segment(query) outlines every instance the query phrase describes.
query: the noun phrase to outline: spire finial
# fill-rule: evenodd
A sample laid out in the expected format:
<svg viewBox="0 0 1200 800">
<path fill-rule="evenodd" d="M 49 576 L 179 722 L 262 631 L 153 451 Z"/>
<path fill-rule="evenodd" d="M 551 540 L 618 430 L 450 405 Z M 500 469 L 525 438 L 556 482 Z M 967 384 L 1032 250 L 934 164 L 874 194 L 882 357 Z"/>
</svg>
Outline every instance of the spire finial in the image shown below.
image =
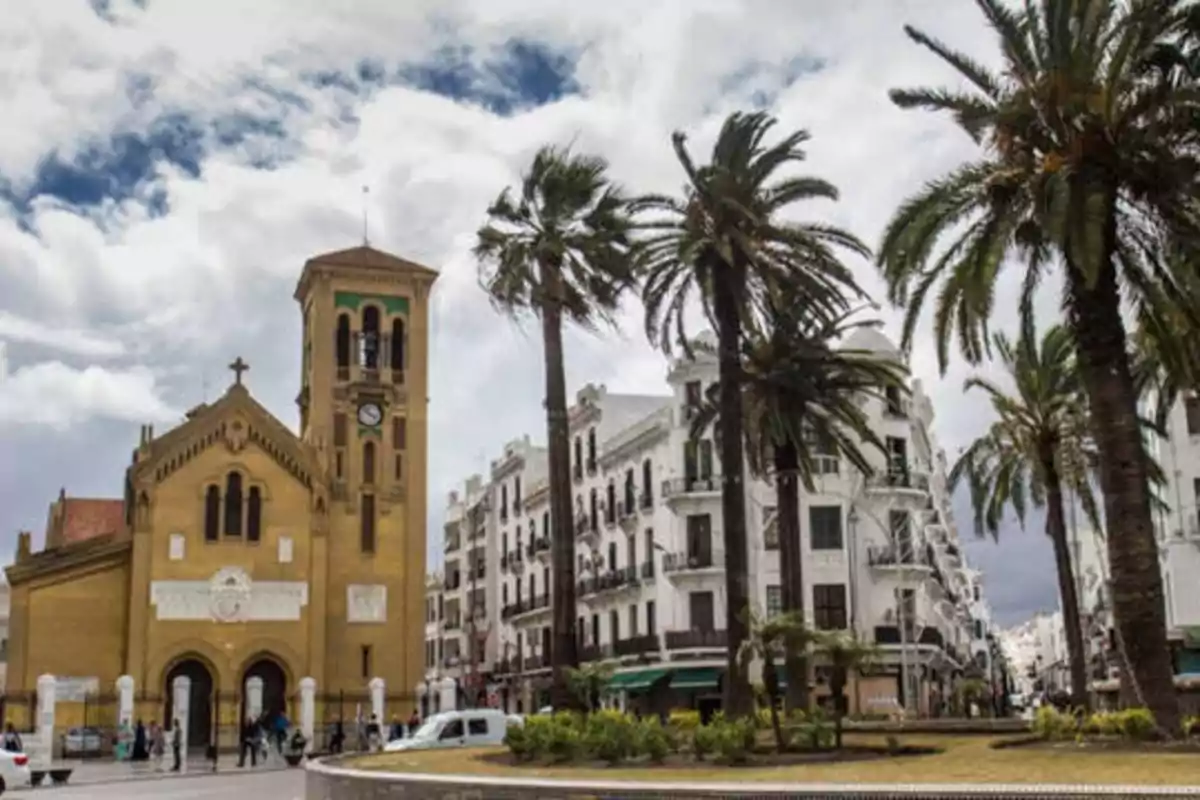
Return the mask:
<svg viewBox="0 0 1200 800">
<path fill-rule="evenodd" d="M 362 223 L 363 247 L 369 246 L 368 217 L 369 186 L 363 184 L 362 191 L 363 198 L 362 207 Z"/>
</svg>

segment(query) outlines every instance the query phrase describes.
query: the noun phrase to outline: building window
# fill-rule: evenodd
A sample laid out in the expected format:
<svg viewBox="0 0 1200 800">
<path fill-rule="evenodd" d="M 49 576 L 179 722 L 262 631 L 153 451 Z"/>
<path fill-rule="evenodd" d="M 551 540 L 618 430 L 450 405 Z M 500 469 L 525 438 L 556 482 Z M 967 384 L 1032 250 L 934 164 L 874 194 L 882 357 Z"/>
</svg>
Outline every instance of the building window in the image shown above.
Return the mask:
<svg viewBox="0 0 1200 800">
<path fill-rule="evenodd" d="M 606 493 L 605 519 L 606 523 L 613 523 L 616 519 L 616 492 L 614 483 L 610 481 L 607 486 Z"/>
<path fill-rule="evenodd" d="M 359 365 L 365 369 L 374 370 L 379 369 L 380 341 L 380 313 L 377 307 L 369 305 L 362 310 L 362 330 L 360 340 Z"/>
<path fill-rule="evenodd" d="M 583 471 L 583 462 L 582 441 L 581 437 L 577 436 L 574 439 L 574 466 L 573 470 L 576 480 L 581 479 Z"/>
<path fill-rule="evenodd" d="M 690 592 L 689 597 L 689 610 L 690 626 L 692 630 L 708 632 L 714 630 L 715 615 L 714 610 L 714 596 L 712 591 L 705 591 L 701 592 Z"/>
<path fill-rule="evenodd" d="M 406 417 L 393 417 L 392 444 L 393 449 L 400 451 L 406 450 L 407 442 Z"/>
<path fill-rule="evenodd" d="M 375 497 L 371 494 L 365 494 L 361 497 L 360 520 L 361 527 L 360 536 L 360 547 L 362 553 L 375 553 L 375 525 Z"/>
<path fill-rule="evenodd" d="M 765 611 L 767 620 L 782 614 L 782 598 L 781 587 L 778 585 L 766 585 L 766 607 Z"/>
<path fill-rule="evenodd" d="M 813 550 L 841 550 L 843 546 L 842 511 L 841 506 L 809 506 L 809 522 L 811 534 L 811 546 Z"/>
<path fill-rule="evenodd" d="M 600 644 L 600 618 L 599 614 L 593 613 L 591 618 L 592 626 L 592 645 L 597 646 Z"/>
<path fill-rule="evenodd" d="M 656 606 L 655 601 L 649 600 L 646 604 L 646 610 L 647 624 L 646 629 L 648 637 L 656 635 Z"/>
<path fill-rule="evenodd" d="M 549 512 L 544 512 L 542 519 L 543 536 L 548 539 L 551 538 L 551 534 L 550 517 Z"/>
<path fill-rule="evenodd" d="M 343 413 L 335 413 L 333 420 L 333 443 L 335 447 L 344 447 L 347 445 L 348 433 L 347 416 Z"/>
<path fill-rule="evenodd" d="M 394 480 L 398 481 L 402 479 L 403 475 L 403 456 L 398 453 L 394 455 L 394 470 L 393 474 Z"/>
<path fill-rule="evenodd" d="M 342 451 L 338 451 L 335 455 L 335 477 L 340 480 L 344 475 L 344 460 Z"/>
<path fill-rule="evenodd" d="M 335 340 L 336 362 L 339 372 L 347 371 L 350 363 L 350 353 L 351 333 L 349 316 L 344 313 L 339 315 L 337 322 Z"/>
<path fill-rule="evenodd" d="M 206 489 L 205 500 L 204 523 L 204 535 L 206 541 L 217 541 L 219 537 L 220 511 L 220 488 L 215 485 L 211 485 Z"/>
<path fill-rule="evenodd" d="M 598 525 L 598 497 L 596 488 L 590 490 L 589 502 L 590 500 L 589 513 L 589 524 L 590 530 L 595 531 Z"/>
<path fill-rule="evenodd" d="M 225 536 L 242 536 L 242 506 L 243 502 L 242 479 L 240 473 L 230 472 L 227 476 L 225 499 L 225 509 L 224 530 Z"/>
<path fill-rule="evenodd" d="M 629 629 L 628 634 L 630 638 L 634 638 L 638 636 L 638 607 L 635 603 L 628 606 L 628 621 Z"/>
<path fill-rule="evenodd" d="M 703 389 L 701 381 L 689 381 L 685 383 L 685 405 L 690 409 L 697 409 L 702 405 L 703 399 Z"/>
<path fill-rule="evenodd" d="M 1187 431 L 1189 435 L 1195 435 L 1200 434 L 1200 396 L 1190 396 L 1185 399 L 1185 411 Z"/>
<path fill-rule="evenodd" d="M 775 506 L 764 506 L 762 509 L 762 522 L 764 533 L 764 548 L 767 550 L 778 550 L 780 546 L 779 543 L 779 529 Z"/>
<path fill-rule="evenodd" d="M 885 389 L 885 401 L 886 413 L 891 416 L 903 418 L 907 416 L 905 411 L 902 394 L 900 388 L 896 386 L 887 386 Z"/>
<path fill-rule="evenodd" d="M 261 491 L 259 487 L 255 486 L 249 489 L 247 501 L 247 540 L 251 542 L 257 542 L 261 540 L 262 522 L 261 518 L 262 510 L 262 502 Z"/>
<path fill-rule="evenodd" d="M 587 466 L 589 473 L 595 471 L 596 465 L 596 439 L 595 428 L 588 430 L 587 452 L 588 456 L 587 461 Z"/>
<path fill-rule="evenodd" d="M 362 645 L 360 650 L 361 674 L 362 679 L 366 680 L 371 678 L 372 664 L 372 649 L 370 645 Z"/>
<path fill-rule="evenodd" d="M 634 513 L 636 506 L 636 492 L 635 475 L 634 470 L 631 468 L 626 471 L 624 487 L 624 507 L 623 511 L 626 516 Z"/>
<path fill-rule="evenodd" d="M 514 515 L 520 513 L 522 503 L 521 502 L 521 481 L 519 476 L 514 477 L 513 507 L 512 511 Z"/>
<path fill-rule="evenodd" d="M 368 441 L 363 444 L 362 457 L 363 483 L 367 485 L 374 485 L 376 470 L 375 463 L 375 446 L 373 442 Z"/>
<path fill-rule="evenodd" d="M 403 320 L 399 318 L 393 318 L 392 322 L 390 367 L 394 373 L 402 373 L 405 368 L 405 328 Z"/>
<path fill-rule="evenodd" d="M 619 613 L 617 609 L 612 609 L 609 614 L 610 638 L 610 642 L 615 644 L 615 642 L 619 640 Z"/>
<path fill-rule="evenodd" d="M 847 626 L 846 588 L 844 584 L 815 584 L 813 588 L 814 621 L 818 630 L 844 630 Z"/>
<path fill-rule="evenodd" d="M 973 620 L 974 636 L 975 639 L 983 639 L 983 624 L 980 619 Z"/>
<path fill-rule="evenodd" d="M 641 504 L 643 508 L 649 508 L 653 503 L 652 478 L 652 463 L 650 459 L 645 459 L 642 465 L 642 489 Z"/>
</svg>

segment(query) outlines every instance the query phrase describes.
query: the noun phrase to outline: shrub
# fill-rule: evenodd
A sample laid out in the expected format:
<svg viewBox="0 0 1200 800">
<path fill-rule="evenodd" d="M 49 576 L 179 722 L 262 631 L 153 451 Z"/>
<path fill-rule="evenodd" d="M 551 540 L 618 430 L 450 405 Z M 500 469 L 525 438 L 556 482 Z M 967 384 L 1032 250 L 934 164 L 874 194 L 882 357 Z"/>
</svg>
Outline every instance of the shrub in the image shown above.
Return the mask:
<svg viewBox="0 0 1200 800">
<path fill-rule="evenodd" d="M 1200 736 L 1200 715 L 1185 717 L 1182 723 L 1182 731 L 1185 736 Z"/>
<path fill-rule="evenodd" d="M 1068 741 L 1074 738 L 1078 729 L 1078 721 L 1073 713 L 1059 711 L 1051 706 L 1042 706 L 1038 710 L 1032 723 L 1031 728 L 1036 735 L 1048 741 Z"/>
<path fill-rule="evenodd" d="M 588 753 L 610 764 L 616 764 L 634 754 L 635 741 L 635 726 L 631 717 L 619 711 L 611 710 L 604 710 L 591 713 L 587 720 L 584 743 Z"/>
<path fill-rule="evenodd" d="M 528 762 L 534 760 L 539 754 L 536 747 L 537 743 L 531 731 L 522 725 L 508 725 L 503 743 L 518 762 Z"/>
<path fill-rule="evenodd" d="M 636 755 L 648 757 L 653 763 L 661 763 L 675 746 L 669 731 L 661 725 L 658 717 L 646 717 L 636 724 L 634 750 Z"/>
<path fill-rule="evenodd" d="M 1084 725 L 1084 732 L 1091 735 L 1112 736 L 1118 736 L 1122 734 L 1121 714 L 1117 712 L 1095 712 L 1087 719 Z"/>
<path fill-rule="evenodd" d="M 706 727 L 712 730 L 714 750 L 721 760 L 732 765 L 745 763 L 754 747 L 756 732 L 756 727 L 753 719 L 741 719 L 732 721 L 716 720 Z"/>
<path fill-rule="evenodd" d="M 771 713 L 771 709 L 768 707 L 757 708 L 754 720 L 758 728 L 764 730 L 772 728 Z"/>
<path fill-rule="evenodd" d="M 693 730 L 692 749 L 697 760 L 702 760 L 708 755 L 716 751 L 718 734 L 715 722 L 708 725 L 700 725 Z"/>
<path fill-rule="evenodd" d="M 824 710 L 818 707 L 807 714 L 798 711 L 789 717 L 789 726 L 791 733 L 789 744 L 794 748 L 808 750 L 818 750 L 830 747 L 834 744 L 836 736 L 836 730 L 834 725 L 828 718 Z"/>
<path fill-rule="evenodd" d="M 668 719 L 668 725 L 672 728 L 681 733 L 688 733 L 693 731 L 701 725 L 701 717 L 698 711 L 683 709 L 675 709 L 670 712 Z"/>
<path fill-rule="evenodd" d="M 1153 737 L 1157 729 L 1155 720 L 1148 708 L 1133 708 L 1119 712 L 1121 717 L 1120 732 L 1123 737 L 1135 741 L 1144 741 Z"/>
</svg>

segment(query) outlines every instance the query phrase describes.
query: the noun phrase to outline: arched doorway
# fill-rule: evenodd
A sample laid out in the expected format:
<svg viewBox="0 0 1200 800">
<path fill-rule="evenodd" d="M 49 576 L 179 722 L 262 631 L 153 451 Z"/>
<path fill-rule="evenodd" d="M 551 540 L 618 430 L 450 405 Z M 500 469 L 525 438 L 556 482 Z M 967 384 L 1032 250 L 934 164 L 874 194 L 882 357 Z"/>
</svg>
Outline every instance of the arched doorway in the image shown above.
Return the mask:
<svg viewBox="0 0 1200 800">
<path fill-rule="evenodd" d="M 173 666 L 167 673 L 164 686 L 165 708 L 163 724 L 169 726 L 173 724 L 174 710 L 174 694 L 173 685 L 176 678 L 180 676 L 187 676 L 191 682 L 189 697 L 189 711 L 187 731 L 189 749 L 204 749 L 210 744 L 213 714 L 214 682 L 213 675 L 203 661 L 195 658 L 186 658 Z"/>
<path fill-rule="evenodd" d="M 243 695 L 243 719 L 248 712 L 245 703 L 245 683 L 252 677 L 259 677 L 263 683 L 263 700 L 262 711 L 267 718 L 273 720 L 278 714 L 287 714 L 287 676 L 279 662 L 269 657 L 264 657 L 256 660 L 247 667 L 243 674 L 241 686 Z"/>
</svg>

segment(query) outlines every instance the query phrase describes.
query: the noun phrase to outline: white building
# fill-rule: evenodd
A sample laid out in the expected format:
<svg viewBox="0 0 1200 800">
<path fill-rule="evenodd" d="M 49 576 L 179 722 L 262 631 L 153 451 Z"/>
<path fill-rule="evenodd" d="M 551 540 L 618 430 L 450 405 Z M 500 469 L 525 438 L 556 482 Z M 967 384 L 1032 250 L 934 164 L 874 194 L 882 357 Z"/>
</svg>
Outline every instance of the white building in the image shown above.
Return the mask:
<svg viewBox="0 0 1200 800">
<path fill-rule="evenodd" d="M 718 708 L 725 659 L 726 609 L 721 500 L 721 468 L 712 431 L 693 442 L 689 433 L 691 418 L 718 372 L 714 357 L 699 355 L 695 361 L 676 360 L 669 370 L 670 396 L 620 395 L 590 384 L 579 391 L 570 412 L 579 646 L 582 662 L 608 661 L 616 668 L 610 691 L 616 703 L 656 711 L 678 706 Z M 868 481 L 839 457 L 824 458 L 815 492 L 800 491 L 806 618 L 816 628 L 849 630 L 880 648 L 880 664 L 847 687 L 852 710 L 889 712 L 905 704 L 918 713 L 939 713 L 953 695 L 953 679 L 971 669 L 987 678 L 986 656 L 990 621 L 978 574 L 968 568 L 960 548 L 946 489 L 946 460 L 934 437 L 932 406 L 916 381 L 910 398 L 864 399 L 888 453 L 868 452 L 876 471 Z M 452 493 L 447 515 L 444 587 L 444 622 L 430 622 L 431 679 L 456 678 L 468 703 L 493 702 L 514 711 L 531 711 L 548 703 L 551 602 L 551 565 L 546 451 L 524 438 L 507 445 L 486 482 L 469 480 L 466 497 Z M 746 490 L 751 598 L 758 612 L 770 615 L 780 608 L 780 579 L 774 485 L 750 478 Z M 476 623 L 477 657 L 468 659 L 456 623 L 465 585 L 453 577 L 471 563 L 486 614 Z M 846 345 L 898 358 L 895 346 L 875 330 L 861 330 Z M 482 509 L 478 543 L 464 543 L 461 523 L 470 508 Z M 815 693 L 823 696 L 828 675 L 818 662 Z"/>
</svg>

